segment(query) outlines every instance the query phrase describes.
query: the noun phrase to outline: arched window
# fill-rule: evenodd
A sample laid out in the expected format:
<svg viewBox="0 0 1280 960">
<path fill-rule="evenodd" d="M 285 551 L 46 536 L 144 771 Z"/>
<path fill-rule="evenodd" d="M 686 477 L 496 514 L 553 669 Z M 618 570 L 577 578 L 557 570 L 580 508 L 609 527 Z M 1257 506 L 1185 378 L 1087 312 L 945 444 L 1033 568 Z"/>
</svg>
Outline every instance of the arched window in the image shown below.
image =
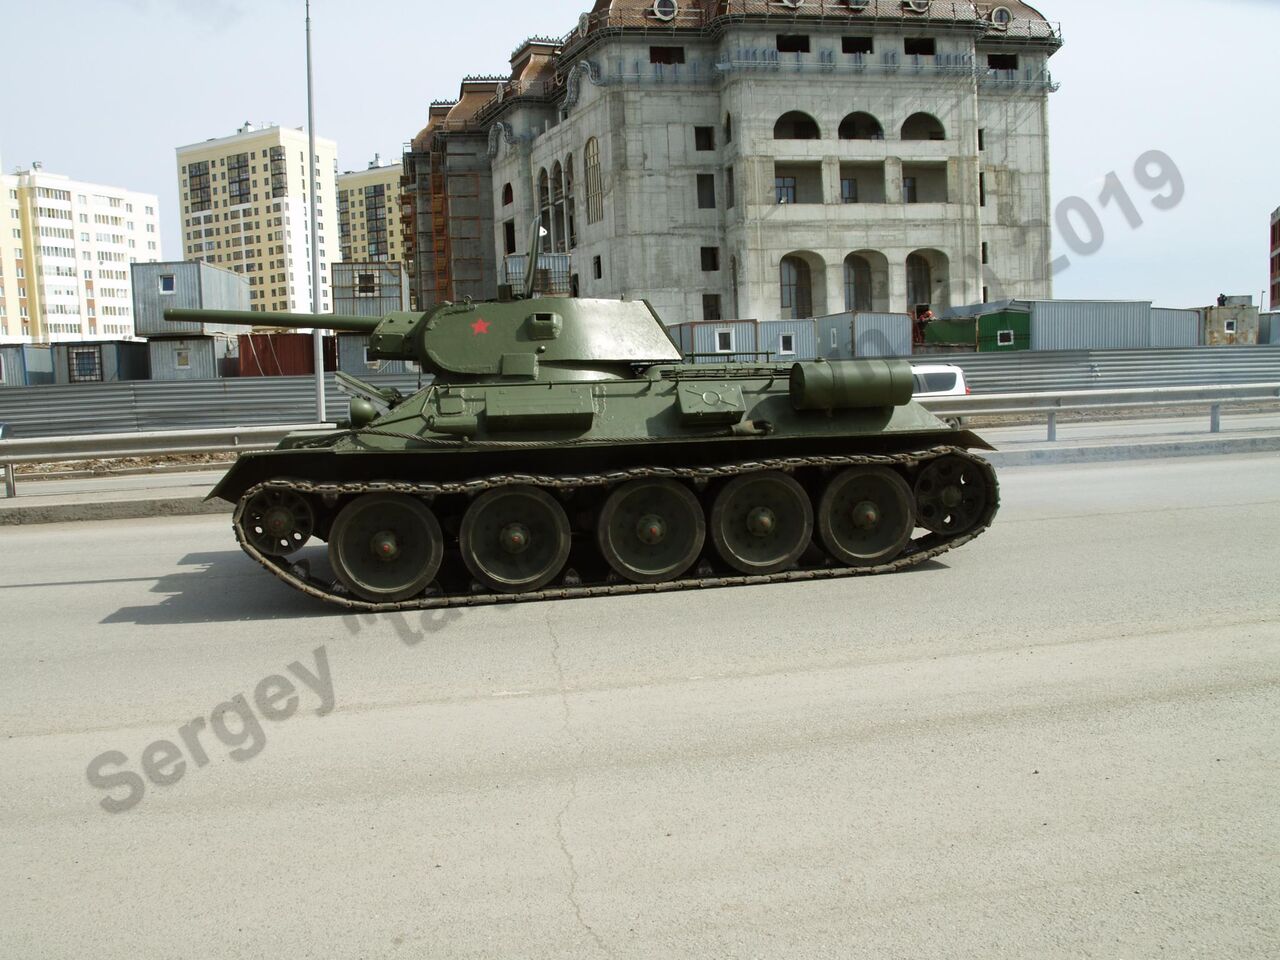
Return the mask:
<svg viewBox="0 0 1280 960">
<path fill-rule="evenodd" d="M 844 267 L 845 310 L 856 312 L 869 312 L 873 310 L 872 291 L 872 276 L 871 265 L 867 259 L 857 254 L 851 254 L 845 258 Z"/>
<path fill-rule="evenodd" d="M 782 319 L 802 319 L 812 316 L 812 285 L 809 265 L 798 256 L 787 256 L 782 258 L 780 266 L 780 314 Z"/>
<path fill-rule="evenodd" d="M 552 249 L 558 252 L 565 252 L 567 248 L 567 242 L 564 174 L 562 165 L 558 160 L 553 166 L 551 173 L 551 191 Z"/>
<path fill-rule="evenodd" d="M 570 249 L 576 248 L 577 242 L 576 217 L 574 186 L 573 159 L 571 154 L 566 157 L 564 165 L 565 189 L 565 204 L 566 208 L 568 244 Z"/>
<path fill-rule="evenodd" d="M 820 139 L 820 131 L 815 119 L 800 111 L 791 111 L 780 117 L 775 124 L 774 131 L 774 139 L 797 139 L 801 140 Z"/>
<path fill-rule="evenodd" d="M 540 249 L 544 252 L 549 252 L 553 249 L 551 193 L 548 171 L 544 168 L 540 170 L 538 178 L 538 192 L 540 219 L 540 226 L 546 231 L 542 238 Z"/>
<path fill-rule="evenodd" d="M 840 139 L 865 140 L 884 140 L 883 127 L 875 117 L 865 112 L 855 112 L 846 116 L 842 121 L 839 127 L 838 135 Z"/>
<path fill-rule="evenodd" d="M 901 139 L 909 141 L 928 140 L 945 140 L 946 136 L 944 127 L 937 118 L 930 114 L 921 112 L 911 115 L 902 126 Z"/>
<path fill-rule="evenodd" d="M 603 190 L 598 141 L 593 137 L 586 142 L 584 150 L 584 171 L 586 187 L 587 222 L 596 223 L 603 219 Z"/>
<path fill-rule="evenodd" d="M 502 205 L 505 206 L 513 204 L 513 188 L 511 183 L 506 183 L 502 189 Z"/>
</svg>

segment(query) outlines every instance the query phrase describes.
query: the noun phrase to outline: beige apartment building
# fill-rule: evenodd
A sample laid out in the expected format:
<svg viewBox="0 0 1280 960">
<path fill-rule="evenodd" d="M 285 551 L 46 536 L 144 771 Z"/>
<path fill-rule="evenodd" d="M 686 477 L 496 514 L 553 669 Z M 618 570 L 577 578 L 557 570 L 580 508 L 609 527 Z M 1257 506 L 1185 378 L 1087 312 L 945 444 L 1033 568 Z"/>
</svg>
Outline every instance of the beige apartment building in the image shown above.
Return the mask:
<svg viewBox="0 0 1280 960">
<path fill-rule="evenodd" d="M 134 192 L 118 187 L 79 181 L 46 171 L 35 163 L 0 179 L 0 343 L 22 343 L 96 339 L 122 339 L 134 336 L 130 264 L 161 260 L 157 195 Z"/>
<path fill-rule="evenodd" d="M 204 261 L 246 276 L 250 285 L 251 308 L 260 311 L 312 311 L 308 174 L 308 136 L 305 130 L 247 123 L 233 135 L 177 148 L 177 156 L 184 259 Z M 336 143 L 317 137 L 318 177 L 313 187 L 317 198 L 317 245 L 320 262 L 320 294 L 314 308 L 320 312 L 331 312 L 329 262 L 338 259 L 339 250 L 334 229 L 336 221 Z"/>
<path fill-rule="evenodd" d="M 403 262 L 403 243 L 400 227 L 400 180 L 403 170 L 401 162 L 383 166 L 376 155 L 366 170 L 345 172 L 337 177 L 338 213 L 341 259 L 348 262 Z"/>
</svg>

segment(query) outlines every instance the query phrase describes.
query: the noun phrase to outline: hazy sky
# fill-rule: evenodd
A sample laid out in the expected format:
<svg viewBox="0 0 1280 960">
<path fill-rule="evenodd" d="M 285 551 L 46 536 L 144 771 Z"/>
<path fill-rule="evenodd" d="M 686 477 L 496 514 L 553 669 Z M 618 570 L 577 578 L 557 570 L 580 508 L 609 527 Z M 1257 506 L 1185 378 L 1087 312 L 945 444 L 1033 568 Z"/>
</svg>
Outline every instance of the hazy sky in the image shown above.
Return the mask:
<svg viewBox="0 0 1280 960">
<path fill-rule="evenodd" d="M 1061 90 L 1051 97 L 1053 203 L 1081 196 L 1098 215 L 1104 242 L 1090 257 L 1071 252 L 1055 229 L 1055 255 L 1069 255 L 1072 265 L 1058 276 L 1054 295 L 1063 298 L 1149 298 L 1165 306 L 1205 305 L 1221 292 L 1259 294 L 1267 285 L 1269 213 L 1280 205 L 1280 125 L 1276 121 L 1275 45 L 1280 35 L 1279 0 L 1044 0 L 1039 9 L 1063 26 L 1066 44 L 1050 63 Z M 174 147 L 234 132 L 247 119 L 297 127 L 306 121 L 303 0 L 0 0 L 0 30 L 8 39 L 0 69 L 4 92 L 0 128 L 0 158 L 6 172 L 39 159 L 48 171 L 159 194 L 165 257 L 181 256 Z M 318 132 L 338 142 L 340 170 L 363 169 L 376 151 L 387 163 L 425 123 L 428 101 L 455 97 L 462 75 L 506 72 L 511 51 L 529 34 L 563 35 L 592 0 L 487 0 L 483 3 L 391 0 L 313 0 Z M 1169 155 L 1185 183 L 1185 197 L 1169 210 L 1152 205 L 1154 193 L 1135 179 L 1134 162 L 1153 149 Z M 1134 205 L 1127 213 L 1117 199 L 1105 207 L 1097 200 L 1113 170 Z"/>
</svg>

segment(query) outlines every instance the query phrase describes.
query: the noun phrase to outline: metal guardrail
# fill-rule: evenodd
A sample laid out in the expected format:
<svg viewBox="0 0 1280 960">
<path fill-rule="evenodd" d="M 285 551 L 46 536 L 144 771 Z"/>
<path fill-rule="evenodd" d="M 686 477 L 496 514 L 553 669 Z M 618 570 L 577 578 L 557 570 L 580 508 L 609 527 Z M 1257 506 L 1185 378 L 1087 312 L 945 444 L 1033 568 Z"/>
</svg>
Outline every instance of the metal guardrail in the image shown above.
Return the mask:
<svg viewBox="0 0 1280 960">
<path fill-rule="evenodd" d="M 1160 408 L 1209 408 L 1211 434 L 1220 432 L 1222 407 L 1280 401 L 1280 382 L 1254 384 L 1123 389 L 1106 391 L 1086 390 L 1051 393 L 1022 393 L 930 398 L 919 401 L 933 413 L 942 418 L 1034 414 L 1043 414 L 1047 421 L 1047 441 L 1057 440 L 1057 417 L 1059 413 L 1110 410 L 1130 410 Z"/>
<path fill-rule="evenodd" d="M 939 417 L 967 417 L 1033 413 L 1047 416 L 1047 441 L 1057 440 L 1057 414 L 1065 412 L 1209 407 L 1211 433 L 1220 432 L 1222 407 L 1280 401 L 1280 382 L 1254 384 L 1126 389 L 1106 391 L 1073 391 L 1053 393 L 1020 393 L 922 399 L 921 403 Z M 240 427 L 183 431 L 102 434 L 30 439 L 0 439 L 0 467 L 5 470 L 7 496 L 16 496 L 15 464 L 34 462 L 62 462 L 85 459 L 234 452 L 273 448 L 290 431 L 332 429 L 332 425 Z"/>
<path fill-rule="evenodd" d="M 81 460 L 168 455 L 188 455 L 254 451 L 274 448 L 286 434 L 297 431 L 333 429 L 333 425 L 306 424 L 289 426 L 243 427 L 197 430 L 83 435 L 66 437 L 26 439 L 0 439 L 0 467 L 5 471 L 5 490 L 8 497 L 16 497 L 15 465 L 23 463 L 54 463 Z"/>
</svg>

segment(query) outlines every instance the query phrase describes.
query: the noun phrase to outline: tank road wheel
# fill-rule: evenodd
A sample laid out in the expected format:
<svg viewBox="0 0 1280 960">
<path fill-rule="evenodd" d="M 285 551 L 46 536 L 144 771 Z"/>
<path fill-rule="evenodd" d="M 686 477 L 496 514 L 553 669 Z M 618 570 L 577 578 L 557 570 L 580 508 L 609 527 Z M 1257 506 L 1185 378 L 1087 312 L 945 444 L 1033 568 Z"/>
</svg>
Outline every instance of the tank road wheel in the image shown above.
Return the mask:
<svg viewBox="0 0 1280 960">
<path fill-rule="evenodd" d="M 952 456 L 944 456 L 929 463 L 922 469 L 915 483 L 916 510 L 919 524 L 934 533 L 956 535 L 968 531 L 978 523 L 987 506 L 987 492 L 978 466 L 963 458 Z"/>
<path fill-rule="evenodd" d="M 393 602 L 408 599 L 422 592 L 437 575 L 443 555 L 443 535 L 437 519 L 421 500 L 401 494 L 365 494 L 347 504 L 334 520 L 329 539 L 329 557 L 336 576 L 355 595 L 372 602 Z"/>
<path fill-rule="evenodd" d="M 915 524 L 912 490 L 895 471 L 881 467 L 849 468 L 833 477 L 825 489 L 818 507 L 816 524 L 820 540 L 829 552 L 841 563 L 852 566 L 866 566 L 886 562 L 899 554 L 909 541 Z"/>
<path fill-rule="evenodd" d="M 305 497 L 291 490 L 266 489 L 258 492 L 247 502 L 242 518 L 242 527 L 251 544 L 266 555 L 278 557 L 286 556 L 300 548 L 308 541 L 314 532 L 315 518 L 310 504 Z"/>
<path fill-rule="evenodd" d="M 459 540 L 463 560 L 476 579 L 489 588 L 507 593 L 537 590 L 551 581 L 560 571 L 567 560 L 571 544 L 571 531 L 567 515 L 559 503 L 544 491 L 530 486 L 514 486 L 487 491 L 470 504 L 462 519 Z"/>
<path fill-rule="evenodd" d="M 705 523 L 701 506 L 696 497 L 687 487 L 671 479 L 641 479 L 628 482 L 612 492 L 602 508 L 597 527 L 597 537 L 602 554 L 612 569 L 625 579 L 637 583 L 654 583 L 673 579 L 686 571 L 699 556 L 705 541 Z"/>
<path fill-rule="evenodd" d="M 796 480 L 783 472 L 765 472 L 734 477 L 717 495 L 711 511 L 710 524 L 712 539 L 721 558 L 732 567 L 745 574 L 770 574 L 786 569 L 798 559 L 810 542 L 813 530 L 813 513 L 807 494 Z"/>
</svg>

